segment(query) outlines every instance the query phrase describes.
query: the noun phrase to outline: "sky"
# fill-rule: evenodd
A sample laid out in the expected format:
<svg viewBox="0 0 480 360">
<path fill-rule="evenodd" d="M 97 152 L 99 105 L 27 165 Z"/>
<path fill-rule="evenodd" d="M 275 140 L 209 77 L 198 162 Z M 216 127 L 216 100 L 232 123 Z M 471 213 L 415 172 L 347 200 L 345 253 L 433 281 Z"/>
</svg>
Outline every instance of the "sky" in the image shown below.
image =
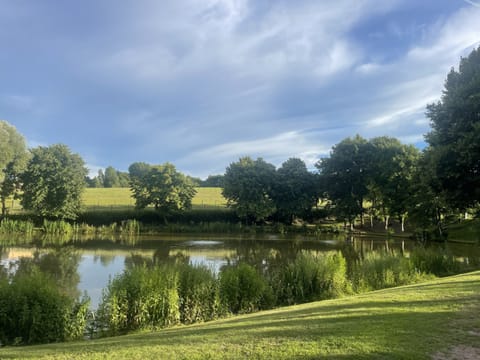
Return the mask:
<svg viewBox="0 0 480 360">
<path fill-rule="evenodd" d="M 62 143 L 83 157 L 92 175 L 108 165 L 125 172 L 131 163 L 141 161 L 153 164 L 172 163 L 185 174 L 202 178 L 212 174 L 223 174 L 228 165 L 244 156 L 261 157 L 278 167 L 290 157 L 302 158 L 311 170 L 317 160 L 328 155 L 333 145 L 359 133 L 362 137 L 391 136 L 421 148 L 430 126 L 425 114 L 425 105 L 440 100 L 447 72 L 480 44 L 480 0 L 91 0 L 73 1 L 51 0 L 0 0 L 0 119 L 8 121 L 26 138 L 29 148 Z"/>
</svg>

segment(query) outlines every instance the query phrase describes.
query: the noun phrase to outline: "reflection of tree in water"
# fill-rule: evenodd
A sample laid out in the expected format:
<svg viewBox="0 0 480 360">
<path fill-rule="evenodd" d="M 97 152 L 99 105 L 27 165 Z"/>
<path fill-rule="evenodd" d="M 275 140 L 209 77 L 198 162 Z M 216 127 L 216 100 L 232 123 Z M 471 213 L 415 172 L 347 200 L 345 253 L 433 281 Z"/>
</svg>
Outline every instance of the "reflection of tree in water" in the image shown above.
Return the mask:
<svg viewBox="0 0 480 360">
<path fill-rule="evenodd" d="M 70 247 L 61 247 L 45 252 L 35 251 L 32 258 L 20 258 L 15 264 L 17 274 L 28 274 L 38 270 L 52 277 L 65 294 L 75 299 L 79 298 L 80 294 L 78 287 L 80 280 L 80 276 L 78 273 L 78 268 L 81 258 L 80 254 Z"/>
<path fill-rule="evenodd" d="M 167 248 L 158 248 L 151 257 L 143 255 L 133 253 L 129 256 L 125 258 L 125 266 L 128 270 L 136 266 L 145 266 L 149 267 L 159 265 L 163 265 L 188 264 L 190 260 L 189 256 L 179 253 L 170 254 L 170 250 Z"/>
</svg>

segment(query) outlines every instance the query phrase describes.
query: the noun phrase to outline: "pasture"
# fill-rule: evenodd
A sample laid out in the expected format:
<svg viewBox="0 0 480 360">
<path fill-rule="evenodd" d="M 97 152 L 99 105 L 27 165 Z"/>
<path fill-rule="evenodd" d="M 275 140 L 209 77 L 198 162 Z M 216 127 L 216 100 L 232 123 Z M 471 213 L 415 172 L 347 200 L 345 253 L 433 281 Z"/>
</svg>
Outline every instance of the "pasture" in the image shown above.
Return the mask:
<svg viewBox="0 0 480 360">
<path fill-rule="evenodd" d="M 131 196 L 131 192 L 129 188 L 86 188 L 82 197 L 82 202 L 86 210 L 105 209 L 130 209 L 134 207 L 135 203 L 134 199 Z M 200 187 L 196 188 L 197 193 L 192 200 L 192 208 L 224 208 L 226 204 L 226 200 L 221 193 L 221 188 L 213 187 Z"/>
</svg>

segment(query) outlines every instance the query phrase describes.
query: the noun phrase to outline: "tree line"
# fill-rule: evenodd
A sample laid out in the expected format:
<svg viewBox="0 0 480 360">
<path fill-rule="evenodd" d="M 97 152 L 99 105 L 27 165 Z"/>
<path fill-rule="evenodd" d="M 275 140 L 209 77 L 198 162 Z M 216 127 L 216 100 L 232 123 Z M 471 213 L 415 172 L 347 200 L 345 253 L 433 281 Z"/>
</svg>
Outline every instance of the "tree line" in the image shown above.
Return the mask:
<svg viewBox="0 0 480 360">
<path fill-rule="evenodd" d="M 477 207 L 480 200 L 480 48 L 472 51 L 468 57 L 461 59 L 458 70 L 452 68 L 447 77 L 442 97 L 437 103 L 427 105 L 427 116 L 431 122 L 431 131 L 425 136 L 428 146 L 422 151 L 391 137 L 378 137 L 367 140 L 358 135 L 344 139 L 333 147 L 329 156 L 318 160 L 315 172 L 309 171 L 302 159 L 290 158 L 278 168 L 260 158 L 243 157 L 228 166 L 224 175 L 210 176 L 205 183 L 223 187 L 223 194 L 239 218 L 251 223 L 270 221 L 291 223 L 296 219 L 313 220 L 323 208 L 323 215 L 332 215 L 353 227 L 356 220 L 363 224 L 367 214 L 369 219 L 382 218 L 387 229 L 392 218 L 397 218 L 403 226 L 407 218 L 419 228 L 424 229 L 433 226 L 442 234 L 442 221 L 446 215 Z M 12 196 L 20 197 L 23 207 L 45 217 L 76 219 L 81 208 L 80 196 L 87 179 L 95 186 L 129 186 L 138 209 L 150 206 L 161 212 L 168 213 L 189 209 L 199 180 L 180 173 L 173 164 L 152 165 L 140 162 L 131 165 L 127 174 L 110 167 L 93 179 L 88 179 L 84 161 L 78 154 L 73 154 L 67 146 L 60 144 L 27 150 L 24 138 L 8 122 L 0 121 L 0 196 L 3 217 L 7 212 L 6 200 Z"/>
</svg>

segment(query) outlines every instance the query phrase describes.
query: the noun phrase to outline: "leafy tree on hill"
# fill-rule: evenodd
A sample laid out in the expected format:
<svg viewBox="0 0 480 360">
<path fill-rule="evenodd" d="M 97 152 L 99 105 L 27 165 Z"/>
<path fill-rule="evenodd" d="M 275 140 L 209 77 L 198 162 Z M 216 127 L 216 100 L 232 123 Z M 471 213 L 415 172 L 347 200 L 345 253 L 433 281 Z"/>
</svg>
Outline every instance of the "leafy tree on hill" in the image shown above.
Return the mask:
<svg viewBox="0 0 480 360">
<path fill-rule="evenodd" d="M 190 209 L 192 199 L 196 192 L 194 186 L 185 175 L 177 171 L 174 165 L 167 163 L 160 165 L 150 165 L 143 163 L 134 163 L 129 167 L 130 181 L 130 187 L 135 200 L 137 209 L 142 209 L 152 204 L 155 209 L 161 212 L 165 215 L 175 211 Z"/>
<path fill-rule="evenodd" d="M 61 144 L 57 144 L 47 147 L 39 147 L 32 150 L 32 157 L 28 163 L 26 170 L 21 176 L 23 194 L 21 202 L 24 208 L 42 216 L 63 219 L 76 219 L 81 209 L 81 194 L 85 185 L 84 179 L 88 172 L 85 166 L 83 159 L 77 154 L 73 154 L 66 145 Z"/>
<path fill-rule="evenodd" d="M 247 222 L 252 221 L 258 222 L 263 220 L 274 213 L 275 209 L 275 204 L 272 198 L 272 194 L 275 181 L 275 166 L 266 162 L 261 158 L 254 160 L 249 157 L 243 157 L 237 162 L 231 164 L 227 167 L 224 179 L 223 195 L 227 200 L 227 205 L 235 210 L 238 216 L 246 220 Z"/>
<path fill-rule="evenodd" d="M 460 209 L 464 209 L 480 201 L 480 47 L 471 52 L 468 57 L 461 59 L 458 71 L 452 68 L 446 79 L 442 96 L 440 102 L 427 105 L 427 116 L 431 121 L 432 131 L 426 135 L 426 139 L 430 146 L 427 151 L 432 153 L 432 157 L 435 161 L 434 166 L 434 175 L 439 181 L 450 203 Z"/>
<path fill-rule="evenodd" d="M 2 207 L 1 214 L 5 217 L 7 210 L 6 201 L 10 196 L 15 195 L 20 186 L 19 175 L 24 168 L 25 168 L 28 157 L 28 152 L 26 146 L 24 137 L 11 125 L 5 121 L 0 121 L 0 199 Z"/>
</svg>

